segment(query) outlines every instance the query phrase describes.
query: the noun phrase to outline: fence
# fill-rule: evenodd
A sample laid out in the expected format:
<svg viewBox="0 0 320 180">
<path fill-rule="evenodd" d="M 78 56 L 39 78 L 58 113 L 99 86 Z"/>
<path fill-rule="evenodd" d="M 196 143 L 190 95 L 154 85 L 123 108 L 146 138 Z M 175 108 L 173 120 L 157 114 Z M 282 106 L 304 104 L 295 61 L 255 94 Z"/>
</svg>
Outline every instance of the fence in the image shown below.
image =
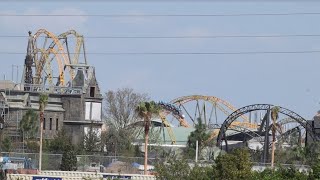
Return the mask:
<svg viewBox="0 0 320 180">
<path fill-rule="evenodd" d="M 144 161 L 144 157 L 136 157 L 114 156 L 87 155 L 77 155 L 77 171 L 88 172 L 95 172 L 124 173 L 139 173 L 137 169 L 139 169 L 139 165 L 143 165 Z M 62 154 L 45 154 L 45 152 L 42 156 L 42 170 L 56 170 L 54 171 L 60 170 L 60 166 L 62 159 Z M 3 152 L 2 151 L 1 156 L 23 158 L 29 159 L 31 162 L 31 167 L 34 169 L 38 169 L 38 165 L 39 155 L 38 153 L 17 153 L 13 152 L 9 153 Z M 148 158 L 148 165 L 155 165 L 157 159 L 153 158 Z"/>
</svg>

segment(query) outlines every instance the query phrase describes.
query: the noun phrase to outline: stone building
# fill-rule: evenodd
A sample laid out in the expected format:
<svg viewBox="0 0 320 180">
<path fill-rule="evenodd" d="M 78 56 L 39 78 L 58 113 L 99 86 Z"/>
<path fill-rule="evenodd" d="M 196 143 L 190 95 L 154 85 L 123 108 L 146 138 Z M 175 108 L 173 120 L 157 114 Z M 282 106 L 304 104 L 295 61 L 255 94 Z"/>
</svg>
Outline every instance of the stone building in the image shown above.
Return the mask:
<svg viewBox="0 0 320 180">
<path fill-rule="evenodd" d="M 19 123 L 27 110 L 32 109 L 38 112 L 39 106 L 39 95 L 44 92 L 48 93 L 49 98 L 48 103 L 45 109 L 44 122 L 43 130 L 45 139 L 53 139 L 58 132 L 63 127 L 71 138 L 73 143 L 77 144 L 82 142 L 84 135 L 88 130 L 88 128 L 92 125 L 99 131 L 101 131 L 102 124 L 102 97 L 98 83 L 93 69 L 92 74 L 87 80 L 80 69 L 73 80 L 73 87 L 52 87 L 55 89 L 49 91 L 44 87 L 31 87 L 27 88 L 22 84 L 17 84 L 6 80 L 0 81 L 0 115 L 4 122 L 3 131 L 6 135 L 13 139 L 21 139 L 22 137 L 20 131 Z"/>
</svg>

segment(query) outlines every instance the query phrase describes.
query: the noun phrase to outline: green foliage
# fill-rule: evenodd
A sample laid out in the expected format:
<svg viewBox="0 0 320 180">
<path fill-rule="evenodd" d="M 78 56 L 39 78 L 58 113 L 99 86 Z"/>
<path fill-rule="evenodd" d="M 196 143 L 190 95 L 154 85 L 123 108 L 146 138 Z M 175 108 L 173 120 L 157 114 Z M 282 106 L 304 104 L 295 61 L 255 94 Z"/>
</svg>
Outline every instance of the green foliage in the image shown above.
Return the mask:
<svg viewBox="0 0 320 180">
<path fill-rule="evenodd" d="M 219 155 L 216 160 L 216 164 L 213 166 L 214 170 L 214 177 L 218 179 L 226 179 L 230 180 L 235 179 L 247 179 L 251 177 L 251 171 L 252 165 L 250 157 L 249 151 L 245 149 L 236 149 L 231 152 L 231 153 L 227 154 Z"/>
<path fill-rule="evenodd" d="M 39 145 L 38 141 L 30 140 L 28 140 L 26 146 L 27 144 L 27 152 L 34 153 L 38 153 L 39 151 Z"/>
<path fill-rule="evenodd" d="M 198 180 L 211 180 L 213 175 L 213 168 L 208 166 L 206 167 L 202 167 L 197 164 L 196 163 L 195 168 L 194 166 L 190 172 L 188 179 L 191 180 L 197 179 Z"/>
<path fill-rule="evenodd" d="M 157 173 L 156 176 L 157 179 L 162 180 L 172 180 L 181 179 L 188 180 L 191 169 L 187 162 L 184 160 L 174 160 L 174 158 L 171 158 L 168 162 L 160 163 L 156 164 L 155 169 Z"/>
<path fill-rule="evenodd" d="M 288 180 L 286 179 L 295 180 L 310 180 L 319 179 L 320 175 L 320 163 L 312 167 L 314 173 L 309 173 L 300 172 L 293 166 L 285 168 L 281 166 L 277 167 L 274 169 L 265 169 L 264 171 L 260 172 L 251 171 L 252 165 L 249 152 L 245 149 L 236 149 L 228 154 L 220 154 L 212 167 L 208 166 L 200 166 L 196 164 L 192 169 L 185 160 L 174 160 L 174 158 L 169 158 L 168 162 L 164 163 L 159 163 L 155 166 L 157 174 L 156 177 L 160 180 L 173 180 L 177 179 L 194 180 L 194 179 L 205 180 L 217 179 L 222 180 L 236 180 L 240 179 L 249 180 Z"/>
<path fill-rule="evenodd" d="M 23 135 L 26 140 L 30 139 L 34 139 L 35 138 L 38 131 L 38 117 L 37 113 L 33 110 L 28 110 L 24 116 L 23 116 L 21 121 L 20 122 L 19 127 L 20 125 L 20 130 L 23 134 Z"/>
<path fill-rule="evenodd" d="M 185 160 L 175 160 L 175 158 L 169 158 L 168 162 L 160 162 L 156 164 L 155 168 L 157 173 L 156 174 L 156 178 L 160 180 L 174 180 L 178 179 L 191 180 L 197 179 L 198 180 L 211 180 L 212 178 L 213 170 L 211 166 L 203 167 L 202 167 L 197 164 L 192 168 L 190 166 Z"/>
<path fill-rule="evenodd" d="M 6 136 L 3 140 L 1 144 L 1 147 L 2 151 L 7 152 L 11 152 L 12 148 L 12 142 L 10 138 Z"/>
<path fill-rule="evenodd" d="M 111 126 L 110 126 L 108 130 L 104 136 L 105 136 L 104 141 L 105 141 L 108 155 L 115 155 L 119 154 L 124 155 L 135 155 L 134 152 L 134 147 L 131 143 L 133 140 L 133 134 L 130 133 L 133 131 L 128 131 L 125 129 L 121 129 L 117 130 Z"/>
<path fill-rule="evenodd" d="M 74 146 L 70 144 L 65 147 L 62 158 L 62 162 L 60 168 L 60 170 L 65 171 L 76 171 L 77 169 L 77 161 L 76 152 Z"/>
<path fill-rule="evenodd" d="M 50 153 L 53 153 L 58 154 L 63 152 L 71 143 L 71 138 L 68 136 L 67 135 L 64 129 L 63 129 L 59 131 L 53 140 L 48 141 L 48 148 L 47 148 Z"/>
<path fill-rule="evenodd" d="M 151 102 L 140 102 L 136 109 L 136 111 L 139 116 L 139 117 L 144 118 L 144 119 L 149 121 L 150 120 L 152 115 L 155 114 L 159 115 L 158 114 L 161 109 L 161 108 L 158 104 L 153 101 L 149 101 Z"/>
<path fill-rule="evenodd" d="M 295 180 L 302 180 L 315 179 L 313 178 L 312 178 L 305 173 L 302 173 L 300 172 L 295 168 L 294 167 L 284 168 L 280 166 L 276 170 L 268 169 L 265 170 L 261 172 L 254 172 L 252 173 L 252 177 L 249 179 L 256 180 L 288 180 L 286 179 Z"/>
<path fill-rule="evenodd" d="M 320 179 L 320 161 L 319 160 L 312 165 L 312 174 L 310 174 L 310 177 L 316 179 Z"/>
<path fill-rule="evenodd" d="M 308 164 L 312 166 L 316 164 L 320 161 L 320 144 L 319 142 L 315 142 L 313 143 L 312 143 L 305 147 L 303 154 L 306 158 L 306 160 L 308 163 Z"/>
<path fill-rule="evenodd" d="M 43 93 L 44 94 L 40 94 L 39 97 L 39 109 L 42 113 L 43 112 L 45 108 L 48 103 L 48 100 L 49 96 L 48 95 Z"/>
<path fill-rule="evenodd" d="M 100 138 L 97 130 L 95 129 L 94 128 L 92 123 L 89 128 L 89 130 L 84 136 L 84 150 L 88 153 L 96 152 L 101 150 L 101 138 Z"/>
<path fill-rule="evenodd" d="M 199 117 L 198 119 L 197 118 L 198 122 L 195 126 L 195 131 L 191 132 L 191 133 L 188 137 L 187 147 L 186 150 L 186 154 L 187 158 L 194 158 L 196 153 L 196 141 L 198 141 L 198 145 L 199 151 L 200 153 L 201 151 L 206 145 L 207 140 L 210 138 L 210 133 L 209 135 L 206 131 L 206 126 Z"/>
</svg>

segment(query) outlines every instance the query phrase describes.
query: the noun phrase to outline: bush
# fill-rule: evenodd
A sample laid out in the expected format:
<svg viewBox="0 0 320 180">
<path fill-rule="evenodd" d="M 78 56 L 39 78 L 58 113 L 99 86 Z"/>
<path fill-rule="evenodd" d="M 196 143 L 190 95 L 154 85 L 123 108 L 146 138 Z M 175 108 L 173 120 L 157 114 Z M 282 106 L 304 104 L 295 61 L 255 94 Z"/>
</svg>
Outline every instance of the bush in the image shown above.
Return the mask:
<svg viewBox="0 0 320 180">
<path fill-rule="evenodd" d="M 251 176 L 251 171 L 252 165 L 250 157 L 249 151 L 245 149 L 235 149 L 234 151 L 228 154 L 219 155 L 216 160 L 216 164 L 213 166 L 214 172 L 214 177 L 218 179 L 249 179 Z"/>
<path fill-rule="evenodd" d="M 60 169 L 63 171 L 76 171 L 77 169 L 77 160 L 75 148 L 71 145 L 68 145 L 64 150 L 62 158 L 62 161 Z"/>
</svg>

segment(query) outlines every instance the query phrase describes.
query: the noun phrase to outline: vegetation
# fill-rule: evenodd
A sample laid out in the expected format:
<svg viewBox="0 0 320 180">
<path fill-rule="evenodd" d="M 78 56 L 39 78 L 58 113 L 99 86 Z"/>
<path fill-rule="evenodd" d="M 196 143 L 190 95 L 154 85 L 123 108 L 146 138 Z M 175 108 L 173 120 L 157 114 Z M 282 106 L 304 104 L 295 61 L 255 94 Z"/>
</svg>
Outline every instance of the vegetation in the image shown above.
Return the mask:
<svg viewBox="0 0 320 180">
<path fill-rule="evenodd" d="M 167 180 L 182 179 L 191 180 L 195 179 L 206 180 L 216 179 L 223 180 L 236 180 L 240 179 L 253 180 L 285 180 L 289 179 L 298 180 L 308 180 L 319 179 L 320 175 L 320 163 L 316 163 L 312 168 L 312 172 L 308 173 L 300 172 L 294 167 L 285 168 L 280 166 L 274 169 L 267 169 L 261 172 L 257 172 L 251 171 L 252 165 L 249 151 L 246 149 L 237 149 L 227 154 L 220 154 L 216 160 L 215 165 L 203 165 L 195 164 L 193 168 L 191 168 L 191 164 L 189 164 L 184 160 L 175 160 L 172 158 L 166 162 L 159 162 L 156 166 L 156 175 L 157 179 L 162 180 Z"/>
<path fill-rule="evenodd" d="M 36 141 L 36 136 L 38 132 L 39 126 L 38 117 L 37 113 L 33 110 L 28 110 L 24 116 L 22 118 L 19 125 L 20 129 L 21 134 L 22 132 L 23 144 L 27 144 L 27 152 L 38 152 L 39 148 L 38 144 Z"/>
<path fill-rule="evenodd" d="M 146 176 L 147 172 L 147 166 L 148 152 L 148 148 L 149 132 L 151 124 L 151 118 L 154 114 L 158 115 L 160 110 L 160 106 L 158 105 L 153 101 L 149 102 L 142 102 L 137 106 L 136 111 L 139 116 L 140 117 L 144 119 L 144 123 L 145 131 L 144 129 L 145 135 L 145 144 L 144 151 L 145 155 L 144 164 L 144 173 Z"/>
<path fill-rule="evenodd" d="M 133 134 L 130 134 L 131 131 L 126 131 L 125 129 L 121 129 L 117 130 L 112 126 L 109 126 L 108 130 L 104 136 L 104 140 L 108 155 L 116 156 L 120 154 L 126 156 L 138 156 L 140 155 L 135 152 L 135 148 L 131 143 L 133 140 Z"/>
<path fill-rule="evenodd" d="M 23 134 L 24 139 L 29 140 L 27 139 L 32 139 L 36 138 L 36 135 L 38 131 L 38 117 L 37 113 L 33 110 L 28 110 L 24 116 L 22 118 L 19 125 L 21 133 Z"/>
<path fill-rule="evenodd" d="M 235 149 L 234 151 L 228 154 L 223 154 L 217 157 L 216 161 L 214 162 L 217 163 L 213 166 L 214 170 L 214 177 L 218 179 L 247 179 L 250 177 L 252 164 L 251 161 L 249 151 L 245 149 Z"/>
<path fill-rule="evenodd" d="M 101 151 L 101 138 L 99 133 L 93 126 L 93 124 L 92 123 L 89 127 L 88 131 L 84 136 L 84 143 L 83 141 L 84 150 L 88 153 L 97 152 Z"/>
<path fill-rule="evenodd" d="M 11 152 L 12 148 L 12 143 L 11 139 L 7 136 L 6 135 L 1 143 L 1 147 L 2 151 L 7 152 Z"/>
<path fill-rule="evenodd" d="M 60 170 L 65 171 L 76 171 L 77 169 L 77 160 L 76 153 L 75 149 L 73 145 L 66 145 L 64 150 L 63 153 L 62 160 L 60 168 Z"/>
<path fill-rule="evenodd" d="M 142 94 L 134 92 L 134 90 L 129 88 L 122 88 L 124 89 L 119 89 L 116 91 L 111 91 L 111 90 L 105 93 L 104 102 L 104 112 L 107 123 L 112 125 L 116 130 L 124 129 L 126 128 L 131 124 L 139 120 L 140 119 L 137 115 L 135 111 L 136 108 L 140 102 L 144 102 L 149 100 L 148 95 L 146 94 Z"/>
<path fill-rule="evenodd" d="M 104 114 L 108 128 L 107 132 L 104 134 L 102 134 L 102 140 L 105 146 L 108 155 L 114 156 L 119 154 L 126 155 L 136 155 L 135 151 L 135 147 L 131 144 L 136 136 L 141 127 L 131 125 L 141 119 L 137 115 L 136 108 L 140 102 L 148 101 L 149 99 L 147 94 L 143 94 L 135 92 L 130 88 L 124 88 L 113 91 L 109 91 L 105 93 L 104 102 Z"/>
<path fill-rule="evenodd" d="M 46 148 L 50 153 L 59 154 L 63 153 L 68 147 L 71 143 L 71 138 L 67 136 L 65 130 L 63 129 L 59 131 L 55 137 L 55 138 L 47 142 L 49 143 L 46 144 Z"/>
<path fill-rule="evenodd" d="M 195 126 L 195 131 L 191 132 L 191 133 L 188 138 L 186 153 L 187 158 L 191 158 L 192 160 L 195 156 L 196 152 L 196 141 L 198 141 L 198 145 L 199 151 L 200 153 L 204 147 L 207 146 L 207 141 L 211 135 L 206 132 L 206 126 L 199 117 L 197 120 L 198 122 Z"/>
</svg>

